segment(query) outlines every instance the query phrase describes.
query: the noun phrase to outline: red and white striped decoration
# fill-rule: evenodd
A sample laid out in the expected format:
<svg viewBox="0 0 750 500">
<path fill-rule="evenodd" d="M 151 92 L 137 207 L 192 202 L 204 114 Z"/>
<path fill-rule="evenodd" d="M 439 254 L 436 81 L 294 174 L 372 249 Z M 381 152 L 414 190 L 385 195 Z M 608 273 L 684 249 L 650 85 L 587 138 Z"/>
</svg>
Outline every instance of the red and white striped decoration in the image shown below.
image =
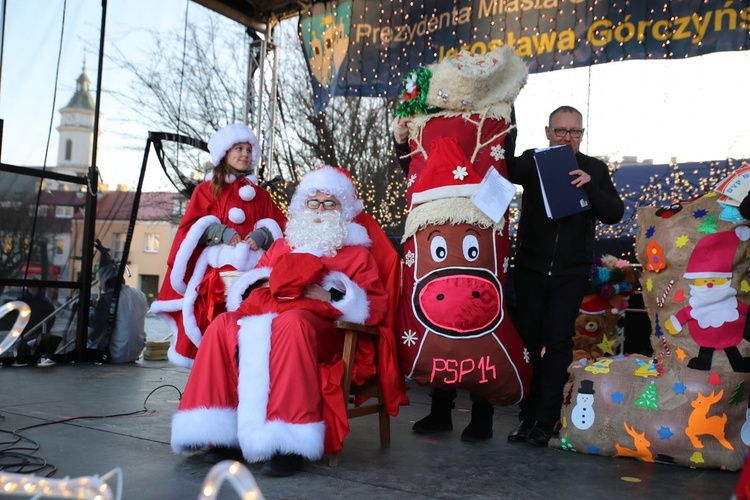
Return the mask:
<svg viewBox="0 0 750 500">
<path fill-rule="evenodd" d="M 662 296 L 656 299 L 657 305 L 660 308 L 664 306 L 666 298 L 669 294 L 674 284 L 674 280 L 670 280 L 667 285 L 664 292 L 663 292 Z"/>
</svg>

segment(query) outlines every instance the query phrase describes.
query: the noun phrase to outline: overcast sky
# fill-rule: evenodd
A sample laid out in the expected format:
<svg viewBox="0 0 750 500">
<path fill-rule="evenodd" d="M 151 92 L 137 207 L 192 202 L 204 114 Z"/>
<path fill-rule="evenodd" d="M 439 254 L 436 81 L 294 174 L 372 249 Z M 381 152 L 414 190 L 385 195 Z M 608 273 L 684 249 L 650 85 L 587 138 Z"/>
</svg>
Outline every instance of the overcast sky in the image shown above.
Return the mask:
<svg viewBox="0 0 750 500">
<path fill-rule="evenodd" d="M 581 149 L 591 155 L 631 156 L 663 163 L 676 156 L 679 162 L 750 157 L 750 100 L 746 94 L 750 78 L 750 54 L 746 52 L 727 52 L 676 61 L 631 61 L 531 75 L 516 103 L 519 131 L 519 149 L 545 146 L 544 128 L 549 112 L 560 104 L 570 104 L 582 110 L 587 130 Z M 90 49 L 98 45 L 101 0 L 68 0 L 57 90 L 57 101 L 53 103 L 63 7 L 63 0 L 7 0 L 5 43 L 0 88 L 0 117 L 5 120 L 2 162 L 20 165 L 42 165 L 51 117 L 53 125 L 46 164 L 54 165 L 57 159 L 59 110 L 71 97 L 85 56 L 88 75 L 95 86 L 98 54 Z M 198 21 L 207 14 L 204 8 L 186 0 L 108 0 L 107 44 L 117 43 L 119 49 L 138 57 L 146 39 L 141 28 L 168 31 L 183 26 L 187 6 L 191 20 Z M 125 114 L 113 98 L 105 94 L 102 98 L 98 162 L 106 183 L 136 185 L 148 128 L 134 123 L 126 127 L 118 118 Z M 105 61 L 103 88 L 126 90 L 127 77 Z M 148 189 L 163 189 L 168 183 L 154 167 L 149 167 Z"/>
</svg>

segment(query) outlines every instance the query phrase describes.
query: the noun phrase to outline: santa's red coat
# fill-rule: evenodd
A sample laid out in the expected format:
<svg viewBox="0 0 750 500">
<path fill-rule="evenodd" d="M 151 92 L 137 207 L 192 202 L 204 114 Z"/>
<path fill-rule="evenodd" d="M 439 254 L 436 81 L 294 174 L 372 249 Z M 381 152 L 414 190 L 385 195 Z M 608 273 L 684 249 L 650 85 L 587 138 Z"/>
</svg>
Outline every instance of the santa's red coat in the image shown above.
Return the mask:
<svg viewBox="0 0 750 500">
<path fill-rule="evenodd" d="M 723 349 L 739 345 L 742 340 L 745 326 L 745 321 L 748 311 L 748 305 L 742 302 L 738 302 L 738 320 L 724 322 L 720 327 L 701 327 L 696 319 L 691 316 L 692 307 L 688 306 L 683 308 L 671 318 L 673 324 L 678 331 L 682 330 L 683 326 L 689 322 L 690 334 L 698 346 L 719 349 Z"/>
<path fill-rule="evenodd" d="M 342 365 L 340 358 L 343 339 L 330 320 L 303 309 L 249 316 L 234 312 L 221 314 L 207 330 L 172 425 L 172 447 L 175 452 L 185 452 L 208 445 L 239 446 L 248 461 L 266 460 L 275 453 L 296 453 L 315 460 L 325 452 L 339 451 L 348 428 L 340 385 Z M 363 226 L 351 224 L 347 244 L 333 257 L 320 257 L 328 271 L 323 281 L 324 289 L 332 286 L 345 292 L 344 298 L 334 304 L 342 313 L 340 319 L 371 325 L 382 324 L 388 308 L 388 298 L 381 283 L 377 264 L 371 253 L 361 244 L 370 244 Z M 240 308 L 242 293 L 257 282 L 269 278 L 276 262 L 291 251 L 285 240 L 278 240 L 263 256 L 255 269 L 239 278 L 230 290 L 227 302 L 230 309 Z M 403 401 L 397 381 L 399 377 L 391 338 L 390 368 L 384 374 L 383 363 L 379 363 L 381 380 L 391 381 L 384 386 L 389 401 Z M 365 361 L 359 356 L 355 363 L 362 374 L 374 373 L 374 367 L 361 366 Z"/>
<path fill-rule="evenodd" d="M 213 318 L 225 310 L 224 297 L 225 288 L 219 272 L 229 270 L 248 271 L 258 262 L 260 252 L 254 251 L 244 242 L 234 246 L 219 244 L 208 247 L 199 243 L 204 232 L 212 223 L 219 223 L 236 230 L 242 238 L 255 229 L 262 227 L 269 229 L 275 239 L 281 238 L 286 219 L 267 191 L 246 178 L 236 180 L 231 175 L 218 197 L 214 197 L 210 181 L 205 181 L 196 187 L 191 197 L 190 202 L 175 235 L 168 260 L 168 269 L 157 299 L 151 306 L 151 311 L 166 322 L 175 337 L 169 351 L 169 358 L 172 363 L 187 368 L 191 367 L 204 331 Z"/>
</svg>

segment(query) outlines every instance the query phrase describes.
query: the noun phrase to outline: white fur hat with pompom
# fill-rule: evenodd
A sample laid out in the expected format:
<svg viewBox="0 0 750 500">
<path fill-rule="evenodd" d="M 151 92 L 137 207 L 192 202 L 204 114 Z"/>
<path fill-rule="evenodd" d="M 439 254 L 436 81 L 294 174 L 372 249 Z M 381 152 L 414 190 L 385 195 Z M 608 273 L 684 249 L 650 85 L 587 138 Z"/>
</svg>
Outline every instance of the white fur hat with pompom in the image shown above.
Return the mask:
<svg viewBox="0 0 750 500">
<path fill-rule="evenodd" d="M 250 167 L 251 169 L 258 163 L 260 155 L 260 146 L 257 138 L 250 128 L 242 124 L 237 123 L 228 125 L 219 130 L 212 136 L 208 143 L 208 148 L 212 158 L 212 165 L 217 166 L 224 157 L 229 149 L 236 144 L 246 142 L 250 144 L 252 148 L 252 157 Z"/>
</svg>

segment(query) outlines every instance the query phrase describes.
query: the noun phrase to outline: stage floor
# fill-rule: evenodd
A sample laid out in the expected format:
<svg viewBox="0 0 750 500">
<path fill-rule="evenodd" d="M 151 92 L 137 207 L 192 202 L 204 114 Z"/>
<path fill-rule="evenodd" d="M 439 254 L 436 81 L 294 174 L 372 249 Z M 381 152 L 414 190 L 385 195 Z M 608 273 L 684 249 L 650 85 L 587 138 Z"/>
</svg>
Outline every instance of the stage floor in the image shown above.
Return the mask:
<svg viewBox="0 0 750 500">
<path fill-rule="evenodd" d="M 460 393 L 454 413 L 454 431 L 431 438 L 411 433 L 411 425 L 429 411 L 428 389 L 412 386 L 408 393 L 412 402 L 392 422 L 392 443 L 390 449 L 379 449 L 376 415 L 354 419 L 339 467 L 329 467 L 327 460 L 305 463 L 303 471 L 290 478 L 271 478 L 260 475 L 260 464 L 248 464 L 266 499 L 298 498 L 423 499 L 509 498 L 602 499 L 658 498 L 663 499 L 729 499 L 740 473 L 641 463 L 633 459 L 601 457 L 507 443 L 506 436 L 516 424 L 516 408 L 497 408 L 494 419 L 495 438 L 479 444 L 461 443 L 459 434 L 468 423 L 470 402 L 466 393 Z M 123 499 L 176 499 L 197 498 L 206 475 L 213 464 L 203 455 L 188 458 L 172 454 L 169 444 L 171 418 L 189 373 L 166 362 L 140 361 L 131 365 L 61 364 L 46 366 L 8 366 L 0 368 L 0 428 L 9 431 L 80 416 L 101 416 L 94 419 L 81 419 L 28 429 L 19 433 L 39 443 L 39 448 L 33 455 L 57 467 L 54 478 L 102 475 L 117 467 L 123 469 Z M 218 498 L 239 498 L 227 482 Z M 145 409 L 149 411 L 131 416 L 111 416 Z"/>
</svg>

